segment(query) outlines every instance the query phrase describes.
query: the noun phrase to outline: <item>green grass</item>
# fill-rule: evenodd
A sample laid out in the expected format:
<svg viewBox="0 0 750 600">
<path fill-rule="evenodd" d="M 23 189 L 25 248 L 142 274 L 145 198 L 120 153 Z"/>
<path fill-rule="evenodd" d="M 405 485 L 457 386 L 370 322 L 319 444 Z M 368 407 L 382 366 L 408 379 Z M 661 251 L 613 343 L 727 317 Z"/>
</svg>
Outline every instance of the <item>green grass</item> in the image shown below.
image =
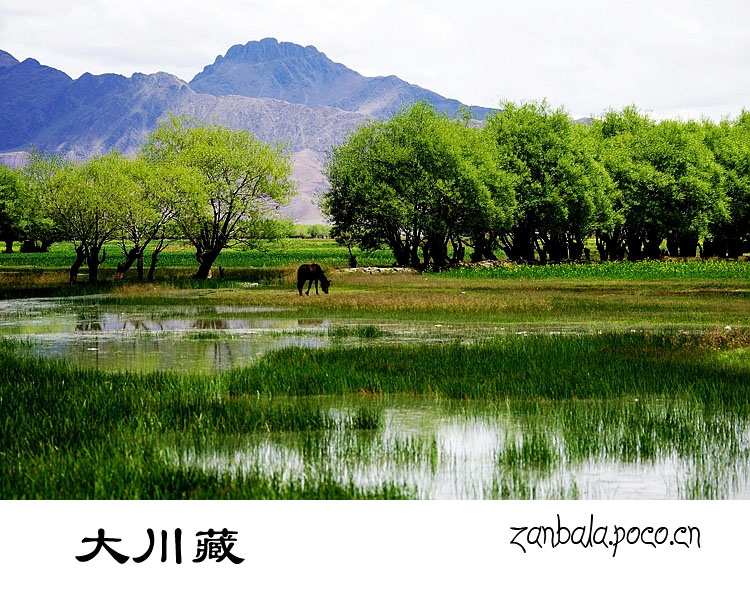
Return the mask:
<svg viewBox="0 0 750 600">
<path fill-rule="evenodd" d="M 316 333 L 356 341 L 323 349 L 287 348 L 261 357 L 249 367 L 206 375 L 105 373 L 60 362 L 29 358 L 29 347 L 0 341 L 0 498 L 393 498 L 430 496 L 426 489 L 458 460 L 435 427 L 395 434 L 388 422 L 390 411 L 404 409 L 451 425 L 504 431 L 490 455 L 491 472 L 467 494 L 474 497 L 523 498 L 577 498 L 590 492 L 578 483 L 580 470 L 593 463 L 645 468 L 670 464 L 679 498 L 727 498 L 750 477 L 750 341 L 747 333 L 750 262 L 696 260 L 461 269 L 437 274 L 372 275 L 334 271 L 348 265 L 348 252 L 330 240 L 295 239 L 265 251 L 224 251 L 216 264 L 226 268 L 224 277 L 201 282 L 189 279 L 196 265 L 192 249 L 176 245 L 164 252 L 155 283 L 126 282 L 68 286 L 66 271 L 74 257 L 69 244 L 55 244 L 49 253 L 0 255 L 0 298 L 90 295 L 97 305 L 146 305 L 247 306 L 283 309 L 283 318 L 350 319 L 355 323 Z M 565 326 L 587 335 L 509 335 L 473 342 L 397 343 L 380 324 L 388 320 L 426 325 L 460 323 L 557 330 Z M 296 265 L 307 261 L 322 264 L 332 280 L 331 294 L 299 298 L 296 291 Z M 231 338 L 231 331 L 190 332 L 185 338 L 207 341 Z M 361 265 L 393 263 L 389 251 L 358 257 Z M 112 245 L 101 276 L 111 278 L 119 251 Z M 702 331 L 691 334 L 675 333 L 679 328 Z M 268 453 L 282 457 L 269 466 Z"/>
<path fill-rule="evenodd" d="M 458 418 L 510 420 L 520 428 L 520 436 L 508 437 L 496 452 L 497 476 L 485 494 L 500 497 L 577 497 L 577 486 L 548 479 L 562 465 L 569 469 L 596 459 L 638 464 L 676 458 L 690 467 L 680 494 L 687 497 L 724 497 L 732 487 L 720 473 L 748 470 L 747 430 L 750 419 L 750 364 L 744 360 L 725 361 L 724 356 L 750 346 L 746 333 L 718 332 L 709 335 L 657 334 L 570 336 L 511 336 L 469 344 L 379 346 L 317 350 L 287 348 L 265 356 L 250 367 L 212 375 L 186 376 L 167 373 L 144 375 L 105 373 L 19 355 L 14 345 L 5 341 L 0 358 L 0 498 L 208 498 L 401 497 L 418 494 L 409 482 L 385 476 L 373 487 L 354 482 L 352 471 L 382 459 L 399 468 L 410 462 L 426 474 L 440 468 L 443 451 L 433 442 L 380 440 L 388 394 L 407 394 L 428 399 L 444 413 Z M 256 466 L 216 470 L 183 457 L 225 454 L 228 464 L 239 453 L 256 447 L 260 440 L 280 440 L 284 447 L 304 447 L 305 477 L 268 473 Z"/>
<path fill-rule="evenodd" d="M 328 332 L 329 337 L 339 338 L 354 337 L 366 339 L 372 339 L 381 337 L 385 333 L 382 328 L 372 325 L 357 325 L 355 326 L 333 326 L 329 327 Z"/>
<path fill-rule="evenodd" d="M 434 273 L 429 276 L 461 279 L 571 279 L 648 280 L 695 279 L 744 280 L 750 282 L 750 261 L 702 260 L 665 260 L 663 261 L 617 262 L 577 264 L 532 265 L 511 265 L 499 267 L 469 267 Z"/>
<path fill-rule="evenodd" d="M 228 269 L 267 268 L 316 262 L 326 267 L 347 267 L 349 258 L 348 250 L 331 239 L 311 239 L 289 238 L 265 245 L 263 249 L 251 249 L 235 248 L 223 250 L 216 261 L 214 270 L 218 272 L 218 266 Z M 69 269 L 76 257 L 72 243 L 60 242 L 52 245 L 47 253 L 20 253 L 18 243 L 14 247 L 15 251 L 10 254 L 0 253 L 0 269 Z M 175 241 L 160 254 L 157 269 L 198 269 L 194 249 L 184 241 Z M 107 275 L 125 258 L 119 243 L 109 243 L 104 246 L 107 257 L 101 267 Z M 368 254 L 360 253 L 356 256 L 362 266 L 394 263 L 391 250 L 379 250 Z M 146 249 L 145 259 L 147 268 L 150 261 L 150 248 Z M 81 274 L 88 272 L 84 265 Z M 130 275 L 135 275 L 135 267 Z"/>
</svg>

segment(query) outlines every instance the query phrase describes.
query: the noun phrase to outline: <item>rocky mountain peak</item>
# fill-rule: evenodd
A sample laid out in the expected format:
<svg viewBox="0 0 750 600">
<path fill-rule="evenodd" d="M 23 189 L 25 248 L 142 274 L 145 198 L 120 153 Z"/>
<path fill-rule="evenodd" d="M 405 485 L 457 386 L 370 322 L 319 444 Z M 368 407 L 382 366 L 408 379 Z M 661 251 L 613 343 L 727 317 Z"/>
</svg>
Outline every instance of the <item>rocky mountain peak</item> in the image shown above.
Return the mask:
<svg viewBox="0 0 750 600">
<path fill-rule="evenodd" d="M 250 130 L 266 142 L 287 144 L 294 156 L 294 177 L 300 181 L 300 192 L 286 213 L 308 223 L 323 220 L 313 200 L 327 185 L 322 172 L 326 151 L 343 141 L 348 133 L 370 118 L 386 118 L 417 100 L 427 100 L 439 111 L 454 114 L 461 104 L 395 77 L 365 77 L 342 64 L 334 62 L 316 48 L 267 38 L 234 46 L 208 66 L 188 84 L 170 73 L 134 74 L 130 77 L 114 74 L 93 75 L 89 72 L 74 80 L 63 72 L 30 59 L 20 62 L 6 52 L 0 51 L 0 151 L 6 162 L 18 163 L 29 148 L 63 153 L 78 160 L 116 148 L 125 153 L 135 153 L 147 135 L 168 113 L 187 115 L 202 121 Z M 479 118 L 490 109 L 474 109 L 475 116 Z"/>
<path fill-rule="evenodd" d="M 314 107 L 329 106 L 378 118 L 389 118 L 404 106 L 423 99 L 430 103 L 439 111 L 455 115 L 461 103 L 404 81 L 392 75 L 385 77 L 365 77 L 342 64 L 335 62 L 314 47 L 278 41 L 272 37 L 241 45 L 232 46 L 224 56 L 218 56 L 212 65 L 207 66 L 191 80 L 190 85 L 195 91 L 217 96 L 236 95 L 260 98 L 272 98 Z M 478 108 L 473 110 L 475 118 L 482 118 L 490 109 Z"/>
<path fill-rule="evenodd" d="M 217 57 L 217 62 L 224 60 L 228 61 L 249 63 L 268 62 L 276 60 L 297 59 L 313 59 L 320 58 L 329 60 L 324 54 L 311 45 L 304 47 L 300 45 L 288 42 L 280 42 L 276 39 L 268 37 L 258 41 L 251 41 L 243 45 L 234 45 L 227 51 L 226 55 Z"/>
<path fill-rule="evenodd" d="M 20 62 L 7 52 L 0 50 L 0 68 L 5 67 L 16 66 Z"/>
</svg>

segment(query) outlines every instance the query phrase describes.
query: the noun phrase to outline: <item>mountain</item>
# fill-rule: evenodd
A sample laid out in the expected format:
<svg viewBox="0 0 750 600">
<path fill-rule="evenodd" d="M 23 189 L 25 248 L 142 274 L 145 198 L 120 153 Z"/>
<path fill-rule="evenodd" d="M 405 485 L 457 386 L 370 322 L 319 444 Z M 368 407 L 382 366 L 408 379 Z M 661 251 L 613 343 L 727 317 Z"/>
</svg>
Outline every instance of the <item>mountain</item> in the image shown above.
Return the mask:
<svg viewBox="0 0 750 600">
<path fill-rule="evenodd" d="M 146 75 L 138 73 L 129 78 L 112 74 L 96 76 L 87 73 L 69 84 L 54 100 L 54 107 L 49 110 L 50 121 L 28 138 L 28 143 L 34 147 L 67 154 L 79 158 L 106 152 L 114 147 L 125 153 L 134 153 L 145 138 L 169 112 L 195 117 L 200 121 L 249 130 L 267 142 L 287 144 L 292 152 L 310 148 L 320 153 L 340 142 L 345 133 L 365 121 L 363 116 L 328 107 L 313 108 L 271 99 L 232 96 L 220 97 L 196 93 L 184 81 L 166 73 Z"/>
<path fill-rule="evenodd" d="M 463 104 L 402 80 L 395 76 L 379 77 L 365 77 L 343 65 L 335 62 L 312 46 L 302 46 L 269 38 L 241 45 L 232 46 L 224 56 L 218 56 L 212 65 L 207 66 L 190 81 L 190 86 L 197 91 L 218 96 L 231 95 L 274 98 L 312 106 L 330 106 L 364 114 L 379 119 L 390 117 L 404 106 L 425 99 L 438 111 L 454 115 Z M 480 119 L 492 111 L 485 108 L 472 108 L 474 117 Z"/>
<path fill-rule="evenodd" d="M 11 66 L 13 66 L 19 62 L 18 60 L 8 53 L 4 51 L 0 50 L 0 68 Z"/>
<path fill-rule="evenodd" d="M 0 68 L 0 144 L 0 149 L 9 149 L 27 145 L 36 133 L 51 125 L 55 121 L 56 100 L 71 84 L 73 80 L 61 71 L 41 65 L 35 59 L 27 59 L 22 62 L 4 61 L 7 66 Z M 11 55 L 4 53 L 0 58 L 4 58 Z"/>
<path fill-rule="evenodd" d="M 406 104 L 422 98 L 433 102 L 437 109 L 453 113 L 461 104 L 393 77 L 367 78 L 331 60 L 314 48 L 269 39 L 233 47 L 189 83 L 167 73 L 135 74 L 131 77 L 113 74 L 95 75 L 87 73 L 74 80 L 64 73 L 30 58 L 21 62 L 0 49 L 0 163 L 20 164 L 31 147 L 41 151 L 60 152 L 80 160 L 115 148 L 126 154 L 135 154 L 145 138 L 168 113 L 189 115 L 201 121 L 249 130 L 266 142 L 284 144 L 292 153 L 294 164 L 293 176 L 299 181 L 299 193 L 287 209 L 287 214 L 303 223 L 323 222 L 314 199 L 328 186 L 322 172 L 326 151 L 345 140 L 347 134 L 370 118 L 385 118 Z"/>
</svg>

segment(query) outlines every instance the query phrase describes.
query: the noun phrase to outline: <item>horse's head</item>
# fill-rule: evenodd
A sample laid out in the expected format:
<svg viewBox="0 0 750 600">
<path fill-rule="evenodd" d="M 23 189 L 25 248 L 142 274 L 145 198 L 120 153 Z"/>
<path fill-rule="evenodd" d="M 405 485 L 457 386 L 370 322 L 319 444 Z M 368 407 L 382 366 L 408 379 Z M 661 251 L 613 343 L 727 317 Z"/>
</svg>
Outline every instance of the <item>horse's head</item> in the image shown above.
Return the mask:
<svg viewBox="0 0 750 600">
<path fill-rule="evenodd" d="M 330 280 L 324 279 L 325 280 L 321 280 L 321 284 L 322 290 L 325 294 L 328 294 L 329 286 L 330 288 Z"/>
</svg>

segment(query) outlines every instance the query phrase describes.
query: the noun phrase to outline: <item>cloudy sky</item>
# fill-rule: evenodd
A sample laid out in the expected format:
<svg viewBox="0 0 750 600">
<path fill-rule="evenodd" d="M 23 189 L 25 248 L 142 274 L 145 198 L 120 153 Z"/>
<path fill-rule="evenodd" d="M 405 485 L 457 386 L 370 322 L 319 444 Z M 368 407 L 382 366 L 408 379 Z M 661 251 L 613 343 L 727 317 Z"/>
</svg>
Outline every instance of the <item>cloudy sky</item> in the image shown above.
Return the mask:
<svg viewBox="0 0 750 600">
<path fill-rule="evenodd" d="M 547 98 L 554 106 L 563 106 L 576 116 L 598 115 L 607 108 L 635 104 L 657 117 L 733 116 L 750 103 L 750 7 L 748 0 L 679 1 L 665 0 L 503 0 L 470 2 L 435 0 L 276 0 L 86 1 L 0 0 L 0 47 L 20 60 L 31 57 L 76 77 L 87 71 L 97 74 L 167 71 L 188 81 L 232 45 L 267 37 L 316 47 L 330 58 L 366 75 L 393 75 L 466 103 L 494 107 L 503 99 L 515 101 Z"/>
</svg>

